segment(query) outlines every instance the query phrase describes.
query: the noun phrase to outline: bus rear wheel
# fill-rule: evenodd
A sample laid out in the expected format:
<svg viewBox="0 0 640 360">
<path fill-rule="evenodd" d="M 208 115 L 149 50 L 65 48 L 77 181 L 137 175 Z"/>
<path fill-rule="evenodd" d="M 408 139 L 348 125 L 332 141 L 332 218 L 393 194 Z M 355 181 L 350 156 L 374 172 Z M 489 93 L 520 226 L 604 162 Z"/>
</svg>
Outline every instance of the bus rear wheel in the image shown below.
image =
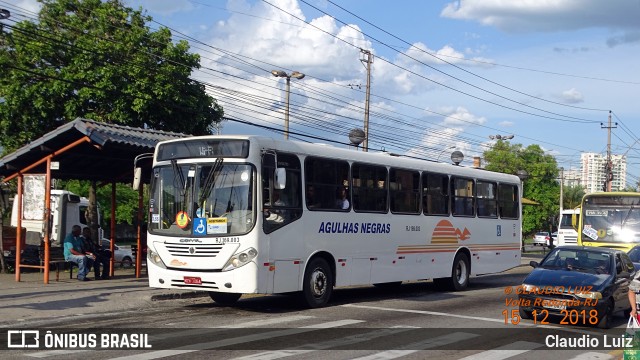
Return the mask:
<svg viewBox="0 0 640 360">
<path fill-rule="evenodd" d="M 234 304 L 238 301 L 241 296 L 241 294 L 237 293 L 229 293 L 213 292 L 209 292 L 209 295 L 213 301 L 215 301 L 217 304 L 225 306 L 229 306 Z"/>
<path fill-rule="evenodd" d="M 452 268 L 451 277 L 434 279 L 434 282 L 438 288 L 459 291 L 465 290 L 468 286 L 470 273 L 470 264 L 468 256 L 464 253 L 460 252 L 455 256 Z"/>
<path fill-rule="evenodd" d="M 325 306 L 328 302 L 331 296 L 333 288 L 333 275 L 326 260 L 319 258 L 314 258 L 308 265 L 304 276 L 302 296 L 305 304 L 310 308 L 316 308 Z"/>
</svg>

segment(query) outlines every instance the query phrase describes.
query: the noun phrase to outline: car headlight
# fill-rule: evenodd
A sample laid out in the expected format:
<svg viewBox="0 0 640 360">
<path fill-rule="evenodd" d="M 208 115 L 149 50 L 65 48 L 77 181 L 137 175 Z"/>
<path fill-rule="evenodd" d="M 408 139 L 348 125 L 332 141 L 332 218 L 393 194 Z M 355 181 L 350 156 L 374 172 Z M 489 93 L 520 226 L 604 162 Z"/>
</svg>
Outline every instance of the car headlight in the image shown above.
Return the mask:
<svg viewBox="0 0 640 360">
<path fill-rule="evenodd" d="M 256 257 L 258 253 L 256 249 L 252 248 L 247 249 L 233 255 L 225 265 L 221 271 L 228 271 L 243 266 L 248 263 Z"/>
<path fill-rule="evenodd" d="M 580 298 L 587 299 L 599 300 L 602 299 L 602 295 L 600 292 L 594 291 L 590 291 L 588 292 L 576 292 L 576 294 L 575 295 Z"/>
<path fill-rule="evenodd" d="M 525 293 L 529 293 L 534 292 L 537 288 L 536 286 L 524 283 L 522 285 L 522 289 L 523 289 Z"/>
<path fill-rule="evenodd" d="M 158 253 L 153 250 L 149 248 L 147 252 L 148 261 L 149 261 L 155 265 L 160 267 L 164 269 L 166 269 L 166 267 Z"/>
</svg>

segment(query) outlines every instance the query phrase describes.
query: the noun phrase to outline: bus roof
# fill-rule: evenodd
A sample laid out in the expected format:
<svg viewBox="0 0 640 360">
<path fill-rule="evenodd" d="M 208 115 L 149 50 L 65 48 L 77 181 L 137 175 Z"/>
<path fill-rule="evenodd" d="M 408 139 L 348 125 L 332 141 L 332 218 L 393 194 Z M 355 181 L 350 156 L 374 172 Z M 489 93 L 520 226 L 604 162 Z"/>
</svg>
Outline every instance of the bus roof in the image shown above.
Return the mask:
<svg viewBox="0 0 640 360">
<path fill-rule="evenodd" d="M 210 135 L 168 140 L 159 142 L 157 147 L 167 143 L 209 139 L 214 140 L 227 139 L 248 140 L 260 147 L 260 151 L 264 149 L 272 149 L 299 154 L 342 159 L 349 161 L 382 164 L 402 168 L 427 170 L 454 175 L 477 178 L 481 172 L 483 179 L 512 183 L 520 183 L 520 179 L 515 175 L 500 173 L 472 167 L 466 167 L 424 159 L 417 159 L 402 155 L 385 152 L 368 152 L 358 151 L 353 148 L 342 148 L 331 145 L 319 143 L 309 143 L 292 140 L 281 140 L 263 136 L 249 135 Z M 251 152 L 257 151 L 252 148 Z"/>
</svg>

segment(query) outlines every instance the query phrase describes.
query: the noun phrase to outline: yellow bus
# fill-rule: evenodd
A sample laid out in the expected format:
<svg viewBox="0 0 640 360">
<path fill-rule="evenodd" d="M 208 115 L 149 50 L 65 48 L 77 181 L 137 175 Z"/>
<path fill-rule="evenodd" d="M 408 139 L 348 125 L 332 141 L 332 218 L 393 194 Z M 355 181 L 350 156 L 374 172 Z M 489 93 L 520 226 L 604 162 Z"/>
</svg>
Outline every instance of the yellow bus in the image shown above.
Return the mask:
<svg viewBox="0 0 640 360">
<path fill-rule="evenodd" d="M 580 216 L 574 215 L 572 222 L 578 230 L 578 245 L 617 248 L 626 251 L 640 243 L 640 192 L 599 192 L 585 195 L 582 200 L 580 211 Z"/>
</svg>

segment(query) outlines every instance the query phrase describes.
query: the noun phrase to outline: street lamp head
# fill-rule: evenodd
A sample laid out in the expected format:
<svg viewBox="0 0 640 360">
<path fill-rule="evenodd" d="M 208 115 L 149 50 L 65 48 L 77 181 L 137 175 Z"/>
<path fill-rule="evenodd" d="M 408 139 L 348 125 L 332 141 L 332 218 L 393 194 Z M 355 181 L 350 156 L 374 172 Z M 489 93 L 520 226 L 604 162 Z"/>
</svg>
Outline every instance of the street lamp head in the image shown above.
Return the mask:
<svg viewBox="0 0 640 360">
<path fill-rule="evenodd" d="M 456 165 L 458 165 L 463 161 L 464 157 L 463 153 L 460 151 L 453 151 L 451 155 L 451 161 Z"/>
<path fill-rule="evenodd" d="M 364 131 L 363 130 L 358 128 L 353 128 L 349 133 L 348 135 L 350 143 L 357 147 L 364 141 L 365 135 Z"/>
<path fill-rule="evenodd" d="M 516 174 L 520 179 L 522 181 L 526 180 L 528 177 L 528 172 L 524 170 L 518 170 L 516 173 Z"/>
<path fill-rule="evenodd" d="M 287 75 L 284 71 L 280 70 L 272 70 L 271 72 L 273 76 L 278 77 L 287 77 Z"/>
<path fill-rule="evenodd" d="M 489 135 L 489 137 L 492 141 L 493 140 L 497 137 L 493 135 Z"/>
<path fill-rule="evenodd" d="M 305 76 L 306 75 L 297 71 L 293 71 L 290 76 L 291 77 L 298 79 L 303 79 Z"/>
<path fill-rule="evenodd" d="M 514 137 L 513 133 L 512 135 L 503 136 L 502 138 L 507 140 L 515 138 Z"/>
</svg>

